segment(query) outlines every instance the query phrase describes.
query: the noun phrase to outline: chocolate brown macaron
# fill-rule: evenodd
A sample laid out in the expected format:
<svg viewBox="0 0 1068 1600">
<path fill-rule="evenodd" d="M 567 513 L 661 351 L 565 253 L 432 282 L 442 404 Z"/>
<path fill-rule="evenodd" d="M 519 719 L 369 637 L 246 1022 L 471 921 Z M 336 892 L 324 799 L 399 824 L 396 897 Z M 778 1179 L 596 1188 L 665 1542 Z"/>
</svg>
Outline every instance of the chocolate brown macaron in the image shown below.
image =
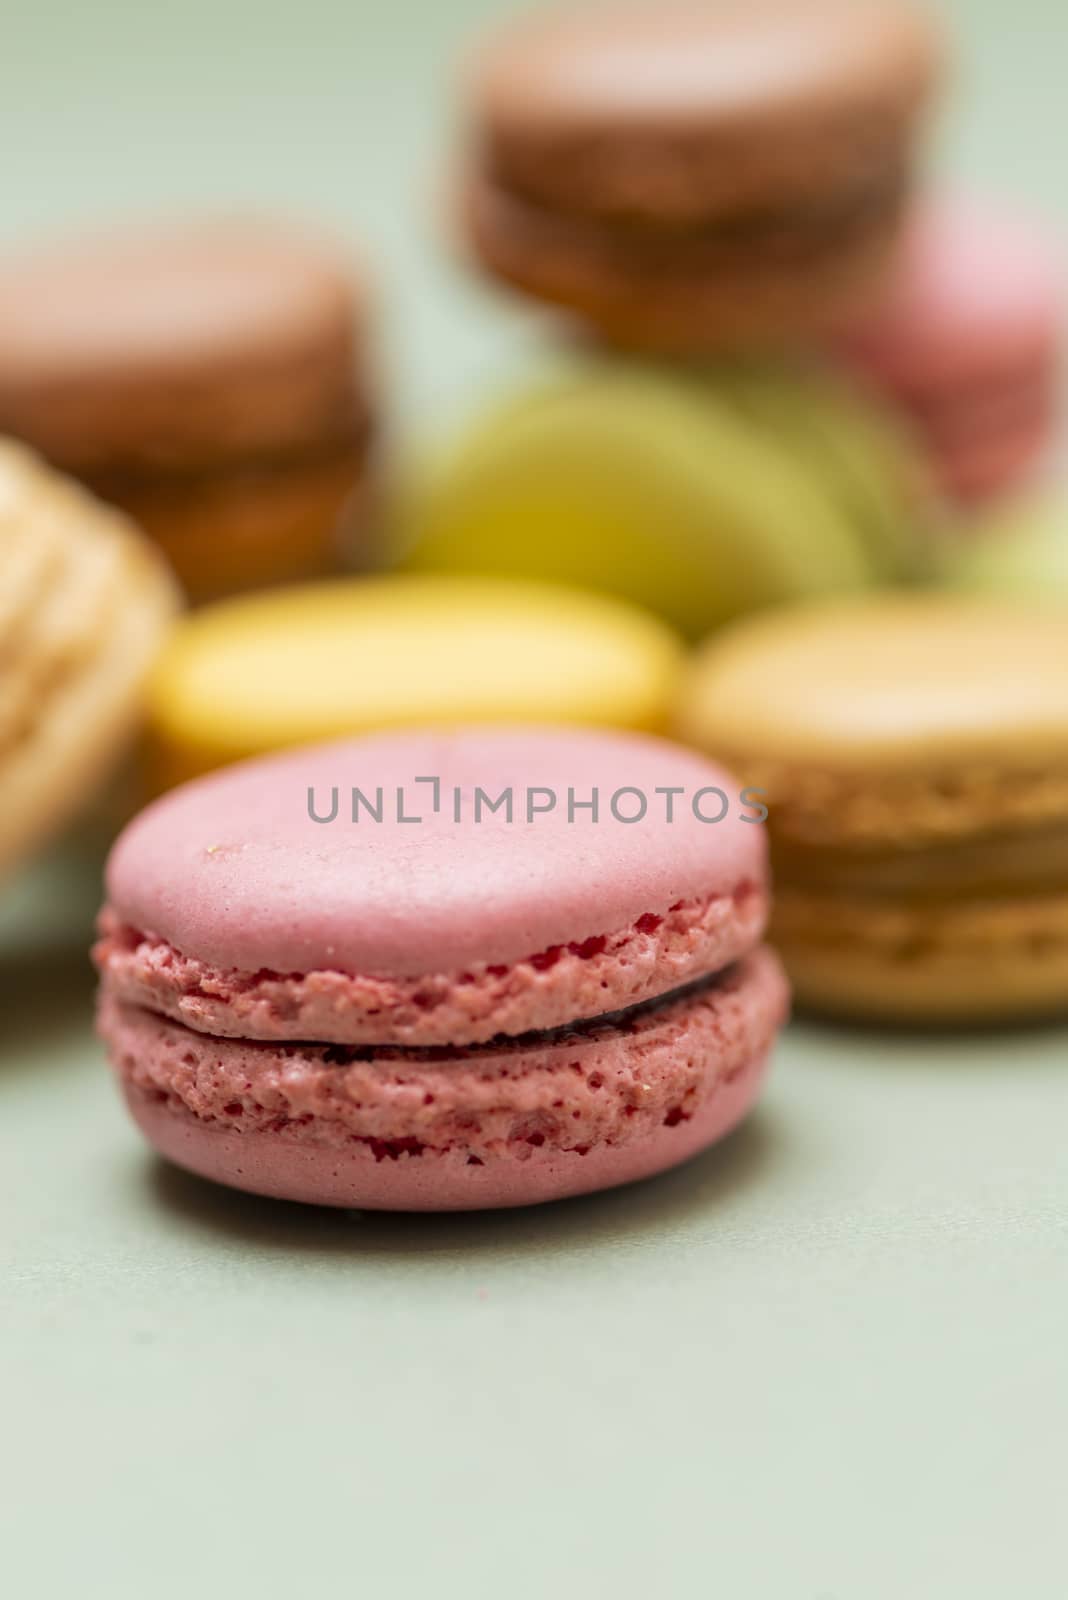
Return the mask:
<svg viewBox="0 0 1068 1600">
<path fill-rule="evenodd" d="M 504 29 L 475 56 L 468 83 L 474 135 L 463 197 L 465 232 L 487 271 L 530 295 L 572 312 L 617 344 L 675 353 L 735 350 L 810 337 L 865 300 L 888 262 L 907 198 L 917 137 L 939 73 L 940 37 L 927 16 L 896 0 L 731 0 L 722 4 L 623 2 L 538 12 Z"/>
<path fill-rule="evenodd" d="M 20 438 L 128 513 L 162 546 L 193 599 L 328 570 L 339 562 L 343 518 L 359 501 L 367 470 L 372 412 L 363 371 L 367 290 L 332 248 L 275 223 L 230 220 L 130 231 L 59 244 L 11 259 L 0 267 L 0 431 Z"/>
</svg>

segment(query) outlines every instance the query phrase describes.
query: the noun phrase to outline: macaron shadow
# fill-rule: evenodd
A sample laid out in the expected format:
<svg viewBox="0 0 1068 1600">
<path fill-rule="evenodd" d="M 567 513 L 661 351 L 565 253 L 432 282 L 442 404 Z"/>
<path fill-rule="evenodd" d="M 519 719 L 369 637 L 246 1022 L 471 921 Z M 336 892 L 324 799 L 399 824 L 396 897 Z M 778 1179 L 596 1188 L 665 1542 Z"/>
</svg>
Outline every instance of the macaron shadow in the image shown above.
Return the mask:
<svg viewBox="0 0 1068 1600">
<path fill-rule="evenodd" d="M 371 1254 L 427 1258 L 444 1253 L 480 1251 L 493 1258 L 528 1248 L 591 1246 L 617 1243 L 621 1236 L 658 1232 L 712 1209 L 727 1213 L 751 1184 L 763 1179 L 779 1159 L 784 1137 L 778 1118 L 764 1107 L 726 1139 L 678 1167 L 657 1176 L 614 1189 L 533 1206 L 487 1211 L 425 1213 L 337 1210 L 268 1199 L 217 1186 L 154 1157 L 142 1163 L 140 1179 L 150 1201 L 184 1224 L 261 1253 L 289 1250 L 344 1256 Z"/>
</svg>

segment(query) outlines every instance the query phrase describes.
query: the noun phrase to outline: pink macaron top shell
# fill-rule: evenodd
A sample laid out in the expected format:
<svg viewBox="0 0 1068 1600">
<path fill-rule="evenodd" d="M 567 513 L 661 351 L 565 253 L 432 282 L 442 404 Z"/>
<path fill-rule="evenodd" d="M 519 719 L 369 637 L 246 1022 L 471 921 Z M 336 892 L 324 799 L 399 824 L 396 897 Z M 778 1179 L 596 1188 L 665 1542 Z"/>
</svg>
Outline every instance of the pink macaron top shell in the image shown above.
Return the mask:
<svg viewBox="0 0 1068 1600">
<path fill-rule="evenodd" d="M 998 374 L 1041 374 L 1056 367 L 1065 310 L 1058 247 L 1038 226 L 1019 217 L 961 199 L 941 199 L 920 205 L 907 232 L 896 271 L 880 306 L 845 334 L 841 345 L 846 356 L 883 386 L 917 397 Z"/>
<path fill-rule="evenodd" d="M 310 748 L 243 764 L 185 786 L 154 803 L 128 826 L 112 851 L 107 871 L 110 920 L 211 968 L 250 975 L 336 973 L 401 980 L 464 970 L 482 964 L 505 965 L 637 925 L 680 904 L 764 895 L 767 843 L 733 777 L 694 753 L 656 739 L 583 730 L 481 729 L 397 734 Z M 502 809 L 473 818 L 476 786 L 493 800 L 510 786 L 514 795 L 513 822 Z M 375 804 L 382 789 L 382 821 L 350 818 L 353 785 Z M 556 807 L 526 820 L 527 789 L 554 792 Z M 309 790 L 318 815 L 330 815 L 335 787 L 339 809 L 333 822 L 315 822 L 309 814 Z M 598 820 L 580 806 L 598 789 Z M 438 778 L 439 809 L 433 810 L 434 789 L 416 778 Z M 619 820 L 638 812 L 643 797 L 648 809 L 640 822 Z M 455 790 L 461 794 L 461 821 L 455 821 Z M 577 805 L 568 818 L 569 789 Z"/>
<path fill-rule="evenodd" d="M 106 975 L 109 992 L 125 1002 L 172 1018 L 197 1031 L 221 1037 L 413 1046 L 473 1044 L 533 1030 L 541 1031 L 639 1004 L 728 966 L 760 941 L 767 921 L 768 896 L 759 886 L 743 882 L 731 893 L 676 903 L 659 915 L 645 913 L 634 923 L 583 941 L 570 941 L 510 963 L 470 963 L 470 968 L 404 978 L 321 970 L 300 974 L 224 969 L 179 953 L 171 945 L 118 922 L 110 908 L 103 913 L 94 957 Z"/>
</svg>

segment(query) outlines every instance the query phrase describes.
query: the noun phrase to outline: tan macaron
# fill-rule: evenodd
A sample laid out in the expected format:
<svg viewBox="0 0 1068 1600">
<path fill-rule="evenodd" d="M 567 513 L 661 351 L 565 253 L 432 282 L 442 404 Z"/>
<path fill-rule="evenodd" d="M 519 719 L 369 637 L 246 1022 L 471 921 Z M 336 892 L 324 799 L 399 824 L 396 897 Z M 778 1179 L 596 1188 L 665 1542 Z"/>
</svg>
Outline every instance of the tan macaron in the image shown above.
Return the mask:
<svg viewBox="0 0 1068 1600">
<path fill-rule="evenodd" d="M 228 220 L 119 232 L 42 248 L 0 265 L 0 429 L 23 440 L 135 517 L 161 543 L 190 594 L 196 598 L 336 566 L 340 516 L 364 477 L 371 423 L 365 356 L 366 289 L 337 250 L 276 223 Z"/>
<path fill-rule="evenodd" d="M 11 870 L 92 801 L 139 719 L 145 680 L 178 602 L 175 585 L 161 558 L 131 524 L 15 445 L 0 441 L 0 874 Z"/>
<path fill-rule="evenodd" d="M 766 794 L 776 878 L 774 934 L 791 972 L 799 1002 L 830 1013 L 902 1022 L 975 1022 L 1068 1012 L 1068 627 L 1056 611 L 1037 603 L 928 594 L 838 602 L 768 614 L 707 643 L 692 669 L 679 716 L 682 735 L 726 762 Z"/>
<path fill-rule="evenodd" d="M 613 0 L 608 3 L 545 8 L 503 26 L 476 55 L 466 84 L 472 149 L 462 189 L 466 235 L 487 271 L 536 298 L 570 311 L 618 344 L 677 352 L 738 350 L 807 338 L 866 298 L 887 264 L 909 190 L 917 140 L 938 74 L 942 47 L 931 19 L 902 0 L 731 0 L 716 6 L 694 0 Z"/>
</svg>

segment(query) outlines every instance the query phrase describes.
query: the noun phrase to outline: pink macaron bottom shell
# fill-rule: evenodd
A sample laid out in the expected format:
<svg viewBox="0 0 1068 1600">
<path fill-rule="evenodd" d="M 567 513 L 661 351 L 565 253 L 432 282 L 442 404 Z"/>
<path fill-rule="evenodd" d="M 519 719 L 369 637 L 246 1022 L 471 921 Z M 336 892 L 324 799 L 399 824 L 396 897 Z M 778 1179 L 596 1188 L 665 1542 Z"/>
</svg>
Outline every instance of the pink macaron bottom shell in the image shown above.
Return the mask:
<svg viewBox="0 0 1068 1600">
<path fill-rule="evenodd" d="M 951 450 L 942 450 L 936 468 L 942 487 L 946 494 L 965 508 L 978 508 L 1013 494 L 1037 475 L 1050 445 L 1050 434 L 1045 431 L 1022 429 L 996 440 L 957 446 Z"/>
<path fill-rule="evenodd" d="M 987 503 L 1020 488 L 1039 471 L 1056 436 L 1059 416 L 1058 377 L 1049 365 L 1031 374 L 1014 373 L 956 387 L 950 381 L 928 391 L 882 391 L 869 381 L 860 383 L 881 404 L 896 407 L 928 463 L 932 478 L 949 501 L 967 509 Z"/>
<path fill-rule="evenodd" d="M 216 1039 L 103 994 L 99 1025 L 134 1117 L 155 1148 L 178 1164 L 226 1185 L 281 1198 L 370 1209 L 433 1210 L 523 1205 L 629 1182 L 685 1160 L 736 1125 L 759 1092 L 765 1063 L 787 1008 L 787 986 L 776 957 L 763 947 L 718 977 L 631 1013 L 574 1029 L 462 1051 L 378 1051 Z"/>
<path fill-rule="evenodd" d="M 1053 370 L 1003 385 L 976 386 L 973 392 L 933 394 L 913 402 L 915 426 L 942 487 L 950 497 L 966 505 L 985 502 L 1015 489 L 1035 473 L 1055 436 L 1058 410 L 1057 383 Z"/>
<path fill-rule="evenodd" d="M 508 1158 L 473 1167 L 459 1151 L 449 1151 L 388 1165 L 378 1162 L 365 1148 L 323 1150 L 268 1135 L 250 1136 L 228 1132 L 156 1103 L 134 1088 L 126 1088 L 127 1105 L 143 1134 L 162 1156 L 197 1176 L 256 1195 L 317 1205 L 369 1210 L 423 1212 L 513 1208 L 593 1193 L 649 1177 L 683 1163 L 727 1135 L 741 1122 L 758 1096 L 767 1063 L 766 1057 L 752 1060 L 712 1094 L 684 1125 L 661 1128 L 645 1138 L 620 1147 L 604 1145 L 580 1157 L 556 1150 L 535 1150 L 522 1166 Z"/>
<path fill-rule="evenodd" d="M 167 942 L 124 925 L 110 908 L 102 913 L 95 957 L 111 993 L 126 1003 L 166 1015 L 198 1031 L 222 1037 L 264 1040 L 313 1040 L 329 1043 L 418 1046 L 484 1043 L 499 1034 L 513 1035 L 552 1028 L 638 1004 L 731 964 L 760 941 L 768 917 L 766 888 L 745 878 L 729 893 L 652 908 L 626 927 L 564 946 L 555 946 L 510 964 L 475 964 L 470 970 L 408 978 L 328 971 L 294 974 L 225 970 L 180 952 Z"/>
</svg>

